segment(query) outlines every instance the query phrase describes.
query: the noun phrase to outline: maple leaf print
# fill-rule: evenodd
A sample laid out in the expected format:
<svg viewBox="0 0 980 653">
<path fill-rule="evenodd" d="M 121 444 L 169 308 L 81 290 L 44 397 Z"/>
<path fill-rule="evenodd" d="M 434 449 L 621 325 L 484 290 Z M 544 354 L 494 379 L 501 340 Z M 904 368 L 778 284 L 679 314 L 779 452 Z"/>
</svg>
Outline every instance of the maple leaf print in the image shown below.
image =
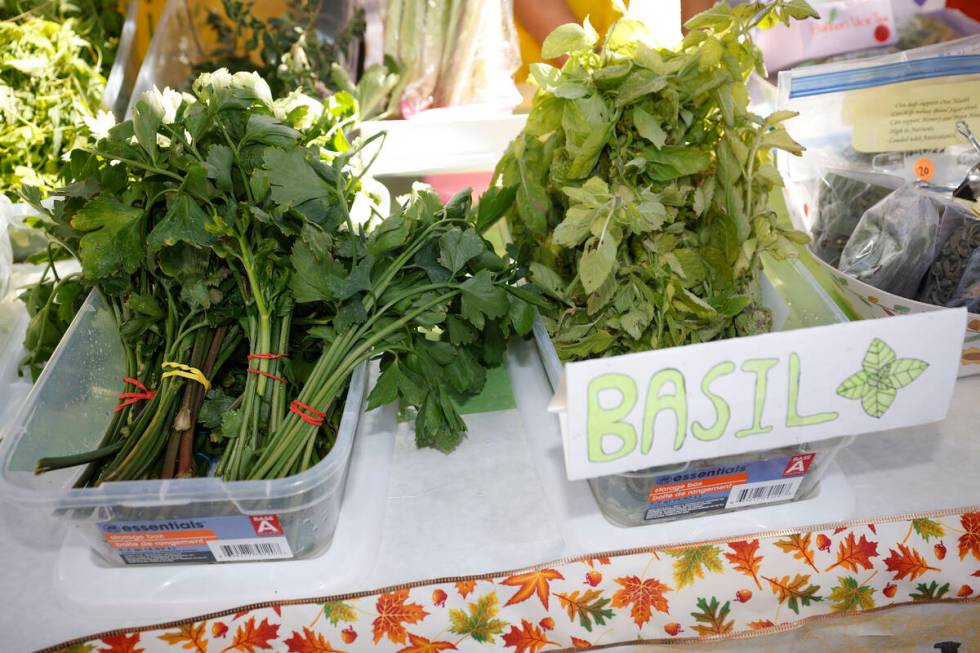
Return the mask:
<svg viewBox="0 0 980 653">
<path fill-rule="evenodd" d="M 197 623 L 191 623 L 180 625 L 176 631 L 164 633 L 157 638 L 172 645 L 183 644 L 182 649 L 193 651 L 196 653 L 207 653 L 208 646 L 208 642 L 205 636 L 206 621 Z"/>
<path fill-rule="evenodd" d="M 752 630 L 760 630 L 770 628 L 776 626 L 773 622 L 769 620 L 759 620 L 755 621 L 748 622 L 748 627 Z"/>
<path fill-rule="evenodd" d="M 501 585 L 516 586 L 520 588 L 506 603 L 504 607 L 522 602 L 536 594 L 542 605 L 547 611 L 549 603 L 550 585 L 550 580 L 564 580 L 563 576 L 557 571 L 553 569 L 542 569 L 512 576 L 502 581 Z"/>
<path fill-rule="evenodd" d="M 145 653 L 145 649 L 136 646 L 140 641 L 140 633 L 136 632 L 129 635 L 121 633 L 106 636 L 101 639 L 102 643 L 108 646 L 108 648 L 100 648 L 97 653 Z"/>
<path fill-rule="evenodd" d="M 869 558 L 878 556 L 877 549 L 877 543 L 866 539 L 862 534 L 860 540 L 856 540 L 852 531 L 845 540 L 839 543 L 836 562 L 829 566 L 825 572 L 840 566 L 854 573 L 858 572 L 858 565 L 868 570 L 872 569 L 873 565 Z"/>
<path fill-rule="evenodd" d="M 616 591 L 613 597 L 612 604 L 613 608 L 623 608 L 632 604 L 631 615 L 637 626 L 641 628 L 651 619 L 653 609 L 669 615 L 669 605 L 664 593 L 673 589 L 655 579 L 640 580 L 636 575 L 614 579 L 623 588 Z"/>
<path fill-rule="evenodd" d="M 839 584 L 832 589 L 831 593 L 828 597 L 833 611 L 838 612 L 854 611 L 860 609 L 868 610 L 876 607 L 873 599 L 874 587 L 860 584 L 855 578 L 848 576 L 839 578 Z"/>
<path fill-rule="evenodd" d="M 918 535 L 928 542 L 931 537 L 941 538 L 945 536 L 945 531 L 943 525 L 939 522 L 926 518 L 912 519 L 912 527 Z"/>
<path fill-rule="evenodd" d="M 734 627 L 734 621 L 725 621 L 730 611 L 730 602 L 726 601 L 722 606 L 715 596 L 709 601 L 699 597 L 696 602 L 699 612 L 692 612 L 691 616 L 699 623 L 691 627 L 700 636 L 723 635 L 732 631 Z"/>
<path fill-rule="evenodd" d="M 586 640 L 572 636 L 571 639 L 572 644 L 575 649 L 584 650 L 592 648 L 592 643 Z"/>
<path fill-rule="evenodd" d="M 734 569 L 739 572 L 752 578 L 758 589 L 762 588 L 757 576 L 760 564 L 763 559 L 762 555 L 756 555 L 759 548 L 759 540 L 755 539 L 750 542 L 742 541 L 737 541 L 728 543 L 728 547 L 732 549 L 733 553 L 724 553 L 725 558 L 732 564 Z"/>
<path fill-rule="evenodd" d="M 395 653 L 439 653 L 446 650 L 454 650 L 457 648 L 455 644 L 445 641 L 431 641 L 428 639 L 408 632 L 409 644 L 404 648 L 400 649 Z"/>
<path fill-rule="evenodd" d="M 910 384 L 928 368 L 928 362 L 916 359 L 898 359 L 894 351 L 882 340 L 875 338 L 870 345 L 862 363 L 862 370 L 851 375 L 840 384 L 836 391 L 839 396 L 854 400 L 860 400 L 864 411 L 870 417 L 881 418 L 895 401 L 898 390 Z"/>
<path fill-rule="evenodd" d="M 503 635 L 502 639 L 505 647 L 515 647 L 514 653 L 536 653 L 542 648 L 548 645 L 560 646 L 555 642 L 549 641 L 542 630 L 527 620 L 522 619 L 520 629 L 512 625 L 511 630 Z"/>
<path fill-rule="evenodd" d="M 381 594 L 378 598 L 376 604 L 377 618 L 372 622 L 374 642 L 376 645 L 384 635 L 393 643 L 400 644 L 405 644 L 407 634 L 403 624 L 416 624 L 430 614 L 424 610 L 422 606 L 416 603 L 407 603 L 410 594 L 407 588 L 390 592 Z"/>
<path fill-rule="evenodd" d="M 307 627 L 303 627 L 302 633 L 294 631 L 289 639 L 283 640 L 288 648 L 288 653 L 342 653 L 340 650 L 334 649 L 321 633 L 315 631 Z"/>
<path fill-rule="evenodd" d="M 613 610 L 604 607 L 610 603 L 610 599 L 602 598 L 602 591 L 596 590 L 588 590 L 583 593 L 576 591 L 569 593 L 560 593 L 556 594 L 567 613 L 570 621 L 574 623 L 577 617 L 581 626 L 591 633 L 593 624 L 604 625 L 606 620 L 613 618 Z"/>
<path fill-rule="evenodd" d="M 667 551 L 668 554 L 676 559 L 673 565 L 673 578 L 678 590 L 694 583 L 695 579 L 704 577 L 704 571 L 723 572 L 723 565 L 719 555 L 721 550 L 715 545 L 705 545 Z"/>
<path fill-rule="evenodd" d="M 472 580 L 468 580 L 466 581 L 459 581 L 455 583 L 455 587 L 461 598 L 465 599 L 469 594 L 473 592 L 476 586 L 476 581 Z"/>
<path fill-rule="evenodd" d="M 907 576 L 911 582 L 930 570 L 939 572 L 939 569 L 928 565 L 919 552 L 912 548 L 898 544 L 899 552 L 889 548 L 890 556 L 884 560 L 887 570 L 895 573 L 893 580 L 902 580 Z"/>
<path fill-rule="evenodd" d="M 591 570 L 596 564 L 601 565 L 607 565 L 611 564 L 610 557 L 600 557 L 598 558 L 591 558 L 583 560 L 582 562 L 587 565 Z"/>
<path fill-rule="evenodd" d="M 61 648 L 54 652 L 57 653 L 93 653 L 95 649 L 94 645 L 87 643 L 78 643 L 71 646 Z"/>
<path fill-rule="evenodd" d="M 476 641 L 482 643 L 494 643 L 494 635 L 500 635 L 509 624 L 496 618 L 499 612 L 498 600 L 495 592 L 492 592 L 468 604 L 468 613 L 460 609 L 453 609 L 449 610 L 450 632 L 471 637 Z"/>
<path fill-rule="evenodd" d="M 256 627 L 254 615 L 243 624 L 239 626 L 231 644 L 220 652 L 237 651 L 244 653 L 255 653 L 257 649 L 272 649 L 271 641 L 278 638 L 279 624 L 271 624 L 265 617 Z"/>
<path fill-rule="evenodd" d="M 342 622 L 345 623 L 354 623 L 357 619 L 357 611 L 351 604 L 341 601 L 331 601 L 323 604 L 322 610 L 325 618 L 333 625 L 335 626 Z"/>
<path fill-rule="evenodd" d="M 980 512 L 964 513 L 960 518 L 962 527 L 965 532 L 958 539 L 958 548 L 960 561 L 964 559 L 968 553 L 971 553 L 975 559 L 980 560 Z"/>
<path fill-rule="evenodd" d="M 819 592 L 820 586 L 809 583 L 810 574 L 796 574 L 791 580 L 789 576 L 785 576 L 780 579 L 763 577 L 769 584 L 780 605 L 786 602 L 788 607 L 799 616 L 799 608 L 809 606 L 811 602 L 817 602 L 823 599 L 815 593 Z"/>
<path fill-rule="evenodd" d="M 940 586 L 936 581 L 932 581 L 927 585 L 923 583 L 916 584 L 917 592 L 910 593 L 909 597 L 916 601 L 935 600 L 940 599 L 949 591 L 950 587 L 948 582 Z"/>
<path fill-rule="evenodd" d="M 819 573 L 813 561 L 813 552 L 811 546 L 812 533 L 809 532 L 805 533 L 794 533 L 773 543 L 786 553 L 792 554 L 793 558 L 799 560 L 803 561 L 816 572 Z"/>
</svg>

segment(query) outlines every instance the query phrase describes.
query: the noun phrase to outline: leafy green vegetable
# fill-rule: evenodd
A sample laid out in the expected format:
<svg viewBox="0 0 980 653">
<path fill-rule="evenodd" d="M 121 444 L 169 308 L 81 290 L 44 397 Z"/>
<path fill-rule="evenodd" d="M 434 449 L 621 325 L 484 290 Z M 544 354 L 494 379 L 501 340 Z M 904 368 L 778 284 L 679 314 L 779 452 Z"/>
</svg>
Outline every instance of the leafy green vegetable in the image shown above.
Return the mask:
<svg viewBox="0 0 980 653">
<path fill-rule="evenodd" d="M 625 18 L 613 25 L 601 45 L 590 25 L 564 25 L 545 40 L 546 56 L 569 55 L 561 70 L 540 63 L 530 75 L 538 87 L 525 131 L 511 144 L 496 169 L 495 181 L 515 192 L 516 202 L 507 215 L 515 255 L 529 270 L 532 281 L 552 302 L 543 315 L 560 356 L 568 360 L 662 348 L 768 331 L 772 319 L 761 305 L 757 278 L 761 271 L 760 255 L 793 256 L 806 235 L 782 229 L 767 204 L 768 193 L 781 182 L 772 163 L 772 149 L 801 152 L 780 123 L 793 115 L 784 113 L 764 118 L 748 111 L 747 77 L 762 66 L 761 54 L 748 37 L 751 28 L 816 15 L 804 1 L 796 0 L 729 6 L 723 2 L 688 22 L 690 31 L 676 51 L 660 48 L 642 23 Z"/>
<path fill-rule="evenodd" d="M 28 15 L 19 19 L 0 21 L 0 113 L 0 192 L 13 197 L 22 184 L 29 184 L 47 191 L 59 185 L 64 155 L 77 147 L 90 145 L 90 130 L 100 130 L 100 125 L 111 124 L 111 115 L 97 113 L 105 84 L 94 56 L 87 56 L 90 46 L 78 32 L 76 19 L 67 19 L 62 24 Z"/>
<path fill-rule="evenodd" d="M 355 100 L 341 91 L 325 105 L 296 92 L 276 101 L 261 76 L 221 70 L 197 78 L 192 95 L 151 90 L 138 101 L 133 119 L 117 126 L 91 151 L 74 151 L 70 167 L 72 183 L 38 224 L 81 260 L 83 280 L 95 284 L 113 309 L 128 356 L 127 383 L 156 391 L 121 408 L 97 450 L 79 456 L 38 461 L 39 471 L 91 461 L 82 484 L 206 473 L 194 451 L 219 458 L 215 473 L 227 480 L 274 478 L 299 473 L 320 461 L 331 449 L 350 376 L 361 363 L 380 358 L 383 373 L 370 403 L 398 401 L 403 409 L 416 411 L 417 444 L 449 452 L 466 431 L 455 405 L 481 390 L 488 369 L 501 363 L 509 334 L 530 332 L 536 294 L 509 289 L 521 276 L 474 228 L 477 218 L 493 222 L 509 207 L 514 194 L 495 193 L 486 207 L 471 207 L 468 190 L 443 206 L 433 194 L 419 191 L 383 221 L 375 212 L 356 225 L 351 213 L 355 197 L 364 195 L 356 156 L 360 146 L 348 143 L 345 128 L 356 121 Z"/>
</svg>

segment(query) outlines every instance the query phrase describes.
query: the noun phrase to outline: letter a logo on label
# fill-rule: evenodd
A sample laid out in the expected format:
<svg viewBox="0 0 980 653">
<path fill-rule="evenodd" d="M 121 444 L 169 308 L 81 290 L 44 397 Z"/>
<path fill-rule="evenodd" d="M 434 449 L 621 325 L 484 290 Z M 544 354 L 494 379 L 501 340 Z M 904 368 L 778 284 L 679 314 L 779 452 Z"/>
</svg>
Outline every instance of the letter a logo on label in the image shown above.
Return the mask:
<svg viewBox="0 0 980 653">
<path fill-rule="evenodd" d="M 813 459 L 816 454 L 811 453 L 807 454 L 802 454 L 791 457 L 783 473 L 783 477 L 790 476 L 797 476 L 806 474 Z"/>
<path fill-rule="evenodd" d="M 258 515 L 249 517 L 256 534 L 260 536 L 277 536 L 283 534 L 279 519 L 276 515 Z"/>
</svg>

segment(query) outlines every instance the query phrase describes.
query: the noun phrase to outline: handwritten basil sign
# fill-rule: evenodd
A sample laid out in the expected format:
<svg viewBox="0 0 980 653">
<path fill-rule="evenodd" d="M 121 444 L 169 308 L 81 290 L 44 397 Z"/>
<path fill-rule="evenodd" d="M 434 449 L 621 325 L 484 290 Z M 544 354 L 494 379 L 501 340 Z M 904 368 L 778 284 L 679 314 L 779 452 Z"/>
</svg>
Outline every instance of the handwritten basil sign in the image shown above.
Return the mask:
<svg viewBox="0 0 980 653">
<path fill-rule="evenodd" d="M 956 379 L 966 319 L 965 309 L 949 309 L 925 313 L 789 331 L 566 364 L 564 381 L 549 409 L 561 413 L 567 476 L 573 480 L 675 463 L 786 446 L 937 421 L 946 417 Z"/>
</svg>

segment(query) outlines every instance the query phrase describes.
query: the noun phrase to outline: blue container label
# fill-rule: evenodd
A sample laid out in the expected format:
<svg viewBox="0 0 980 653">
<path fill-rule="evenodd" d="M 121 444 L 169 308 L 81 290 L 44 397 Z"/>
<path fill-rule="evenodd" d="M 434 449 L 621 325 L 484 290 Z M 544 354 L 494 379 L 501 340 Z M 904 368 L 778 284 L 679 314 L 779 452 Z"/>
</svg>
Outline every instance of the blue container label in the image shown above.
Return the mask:
<svg viewBox="0 0 980 653">
<path fill-rule="evenodd" d="M 248 561 L 291 558 L 292 553 L 278 517 L 273 514 L 247 516 L 243 515 L 197 518 L 181 518 L 170 520 L 106 521 L 98 524 L 105 540 L 127 564 L 151 564 Z"/>
<path fill-rule="evenodd" d="M 795 498 L 800 486 L 816 456 L 815 452 L 788 456 L 777 456 L 762 460 L 724 466 L 695 468 L 656 477 L 650 490 L 645 520 L 652 520 L 698 513 L 785 501 Z"/>
</svg>

